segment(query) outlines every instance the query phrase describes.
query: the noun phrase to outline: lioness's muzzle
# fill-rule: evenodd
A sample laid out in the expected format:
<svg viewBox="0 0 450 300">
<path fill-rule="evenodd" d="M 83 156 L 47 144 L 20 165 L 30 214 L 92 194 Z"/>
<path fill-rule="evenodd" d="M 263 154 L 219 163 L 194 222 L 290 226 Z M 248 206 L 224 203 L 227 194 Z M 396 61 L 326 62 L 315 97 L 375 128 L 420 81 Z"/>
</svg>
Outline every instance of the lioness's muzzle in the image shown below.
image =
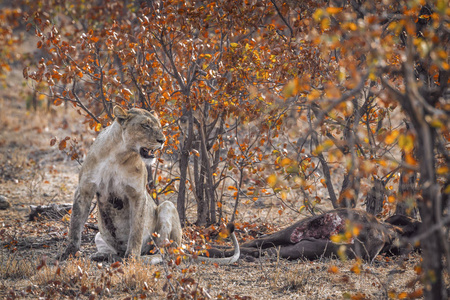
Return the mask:
<svg viewBox="0 0 450 300">
<path fill-rule="evenodd" d="M 140 153 L 141 157 L 145 158 L 146 159 L 151 159 L 155 158 L 154 151 L 156 151 L 148 148 L 142 147 L 140 149 Z"/>
</svg>

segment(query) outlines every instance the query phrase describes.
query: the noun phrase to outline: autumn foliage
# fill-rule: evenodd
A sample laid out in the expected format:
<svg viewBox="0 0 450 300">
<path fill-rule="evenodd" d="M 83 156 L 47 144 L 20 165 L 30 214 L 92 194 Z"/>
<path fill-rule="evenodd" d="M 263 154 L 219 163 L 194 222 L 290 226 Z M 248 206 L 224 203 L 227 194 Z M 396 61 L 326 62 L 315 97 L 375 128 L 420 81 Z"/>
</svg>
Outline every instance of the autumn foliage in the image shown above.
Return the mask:
<svg viewBox="0 0 450 300">
<path fill-rule="evenodd" d="M 187 222 L 186 209 L 192 200 L 196 205 L 196 223 L 200 225 L 217 223 L 226 218 L 234 219 L 239 213 L 239 205 L 267 197 L 276 197 L 279 201 L 279 213 L 286 209 L 315 212 L 319 204 L 329 203 L 333 207 L 366 205 L 368 211 L 381 217 L 398 212 L 414 216 L 418 214 L 432 231 L 423 230 L 424 254 L 433 251 L 449 257 L 449 248 L 440 242 L 448 232 L 449 156 L 449 32 L 450 10 L 447 1 L 183 1 L 143 1 L 127 2 L 111 0 L 76 3 L 50 0 L 34 1 L 22 0 L 0 14 L 2 36 L 8 37 L 12 29 L 23 26 L 36 37 L 39 60 L 31 58 L 24 68 L 24 77 L 39 87 L 53 105 L 65 105 L 77 110 L 92 130 L 99 131 L 113 121 L 113 105 L 154 109 L 160 116 L 168 141 L 148 188 L 156 201 L 161 197 L 176 197 L 178 211 L 183 222 Z M 423 259 L 433 272 L 442 272 L 441 255 L 433 262 Z M 439 279 L 426 294 L 443 289 Z M 64 150 L 70 138 L 61 137 L 57 144 Z M 0 44 L 14 46 L 15 39 L 1 39 Z M 67 151 L 77 159 L 76 146 Z M 24 17 L 20 22 L 10 22 L 17 15 Z"/>
</svg>

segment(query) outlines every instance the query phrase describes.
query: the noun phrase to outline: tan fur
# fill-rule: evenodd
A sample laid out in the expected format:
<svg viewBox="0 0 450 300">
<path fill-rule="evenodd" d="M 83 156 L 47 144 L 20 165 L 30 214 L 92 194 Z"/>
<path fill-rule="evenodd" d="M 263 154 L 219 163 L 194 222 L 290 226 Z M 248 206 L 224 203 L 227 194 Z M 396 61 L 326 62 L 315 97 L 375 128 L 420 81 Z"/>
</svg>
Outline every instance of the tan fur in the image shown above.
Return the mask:
<svg viewBox="0 0 450 300">
<path fill-rule="evenodd" d="M 76 253 L 80 249 L 81 239 L 81 233 L 88 216 L 93 197 L 98 196 L 98 218 L 99 232 L 96 237 L 98 252 L 92 256 L 93 259 L 112 258 L 133 256 L 138 257 L 149 253 L 153 233 L 157 232 L 160 236 L 155 240 L 158 245 L 170 240 L 181 246 L 182 230 L 177 211 L 174 205 L 170 202 L 163 202 L 158 207 L 146 192 L 147 174 L 145 162 L 150 163 L 154 161 L 153 155 L 147 155 L 148 151 L 143 151 L 143 147 L 151 151 L 161 149 L 165 139 L 159 120 L 155 114 L 141 109 L 133 109 L 126 111 L 116 106 L 114 112 L 116 119 L 114 123 L 103 131 L 94 142 L 86 158 L 79 175 L 79 185 L 76 191 L 72 212 L 69 235 L 69 244 L 61 258 L 65 258 Z"/>
</svg>

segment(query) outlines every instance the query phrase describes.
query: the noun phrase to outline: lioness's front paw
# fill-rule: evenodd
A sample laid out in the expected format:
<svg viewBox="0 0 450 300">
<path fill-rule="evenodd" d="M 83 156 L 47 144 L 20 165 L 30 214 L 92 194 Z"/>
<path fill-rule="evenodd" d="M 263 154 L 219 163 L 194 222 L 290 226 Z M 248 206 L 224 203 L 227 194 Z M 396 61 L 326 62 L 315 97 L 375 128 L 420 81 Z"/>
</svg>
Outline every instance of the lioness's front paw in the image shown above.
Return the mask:
<svg viewBox="0 0 450 300">
<path fill-rule="evenodd" d="M 118 262 L 116 261 L 122 262 L 122 257 L 119 256 L 119 255 L 111 253 L 106 253 L 99 252 L 92 254 L 90 257 L 91 260 L 99 262 L 111 262 L 109 263 Z"/>
<path fill-rule="evenodd" d="M 69 244 L 63 253 L 62 253 L 58 256 L 58 260 L 65 260 L 69 258 L 70 256 L 75 257 L 76 253 L 78 252 L 79 248 L 72 244 Z"/>
</svg>

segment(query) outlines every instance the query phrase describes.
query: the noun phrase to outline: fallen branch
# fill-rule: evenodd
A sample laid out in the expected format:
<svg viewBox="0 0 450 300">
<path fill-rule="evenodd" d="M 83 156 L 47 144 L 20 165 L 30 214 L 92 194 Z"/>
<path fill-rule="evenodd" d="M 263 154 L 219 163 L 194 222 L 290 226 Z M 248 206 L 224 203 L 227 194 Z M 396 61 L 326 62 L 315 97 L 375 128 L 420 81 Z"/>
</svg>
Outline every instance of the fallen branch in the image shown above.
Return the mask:
<svg viewBox="0 0 450 300">
<path fill-rule="evenodd" d="M 72 207 L 72 204 L 51 204 L 49 205 L 42 205 L 40 206 L 30 205 L 30 212 L 28 220 L 31 221 L 35 221 L 40 219 L 44 217 L 48 219 L 59 220 L 63 218 L 66 214 L 68 214 Z"/>
</svg>

